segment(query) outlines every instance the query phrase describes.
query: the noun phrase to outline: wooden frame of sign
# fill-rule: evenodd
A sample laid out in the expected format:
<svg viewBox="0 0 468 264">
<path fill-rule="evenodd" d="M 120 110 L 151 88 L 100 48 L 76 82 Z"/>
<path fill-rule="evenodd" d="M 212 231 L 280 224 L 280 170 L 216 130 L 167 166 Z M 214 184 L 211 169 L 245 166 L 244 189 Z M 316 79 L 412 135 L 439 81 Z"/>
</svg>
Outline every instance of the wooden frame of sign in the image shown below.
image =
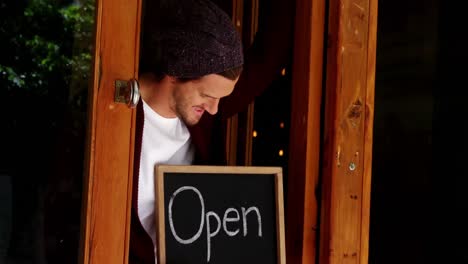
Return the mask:
<svg viewBox="0 0 468 264">
<path fill-rule="evenodd" d="M 286 264 L 284 220 L 282 167 L 204 166 L 160 165 L 155 167 L 156 221 L 158 263 L 163 264 L 171 261 L 168 251 L 173 247 L 178 256 L 178 263 L 184 263 L 188 260 L 193 263 L 195 256 L 207 263 L 231 263 L 233 257 L 246 258 L 257 263 L 253 258 L 260 258 L 268 263 Z M 187 227 L 188 216 L 194 216 L 189 211 L 194 212 L 195 208 L 201 208 L 201 220 L 198 215 L 194 217 L 200 225 L 196 228 Z M 183 191 L 191 191 L 191 198 L 195 197 L 196 202 L 189 201 L 190 192 L 185 193 L 182 198 L 178 197 L 178 205 L 182 201 L 187 204 L 186 208 L 175 210 L 174 198 Z M 242 198 L 241 202 L 234 200 L 238 204 L 218 205 L 227 201 L 233 202 L 233 197 Z M 274 201 L 253 200 L 259 197 L 263 198 L 274 195 Z M 176 227 L 188 230 L 189 235 L 176 231 Z M 191 247 L 192 251 L 185 256 L 181 251 Z M 236 231 L 232 229 L 235 222 L 239 222 L 240 226 Z M 225 252 L 239 251 L 233 255 L 223 256 Z M 206 241 L 201 241 L 203 232 L 206 227 Z M 213 219 L 218 223 L 214 231 L 209 229 L 213 226 Z M 276 216 L 268 218 L 261 217 L 262 213 Z M 242 176 L 249 177 L 247 181 L 238 181 Z M 171 232 L 171 239 L 166 240 L 167 232 Z M 248 197 L 239 193 L 247 193 L 256 198 Z M 175 212 L 179 217 L 179 223 L 173 216 Z M 262 239 L 268 243 L 259 243 L 257 239 Z M 219 209 L 224 210 L 224 214 L 218 215 Z M 236 185 L 241 186 L 241 191 L 235 189 Z M 234 209 L 242 204 L 241 210 Z M 208 184 L 217 187 L 209 189 Z M 258 207 L 250 205 L 254 201 Z M 177 185 L 182 186 L 173 192 Z M 169 222 L 169 230 L 165 230 Z M 248 234 L 248 226 L 252 227 Z M 205 207 L 204 194 L 207 202 Z M 262 229 L 266 230 L 262 235 Z M 183 222 L 183 225 L 177 224 Z"/>
</svg>

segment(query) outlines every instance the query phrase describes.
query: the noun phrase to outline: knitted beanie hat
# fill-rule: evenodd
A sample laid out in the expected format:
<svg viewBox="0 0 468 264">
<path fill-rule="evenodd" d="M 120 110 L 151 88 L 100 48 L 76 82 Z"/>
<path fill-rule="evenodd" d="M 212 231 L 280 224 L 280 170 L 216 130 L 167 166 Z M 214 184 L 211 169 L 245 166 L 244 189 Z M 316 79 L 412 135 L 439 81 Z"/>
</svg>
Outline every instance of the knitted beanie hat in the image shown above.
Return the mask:
<svg viewBox="0 0 468 264">
<path fill-rule="evenodd" d="M 180 78 L 197 78 L 209 74 L 222 72 L 243 65 L 242 45 L 238 34 L 229 16 L 216 5 L 208 0 L 187 0 L 185 1 L 174 1 L 166 6 L 162 6 L 159 10 L 165 13 L 160 15 L 154 29 L 147 28 L 149 41 L 145 47 L 146 51 L 142 53 L 142 60 L 146 62 L 147 67 L 157 68 L 165 74 Z"/>
</svg>

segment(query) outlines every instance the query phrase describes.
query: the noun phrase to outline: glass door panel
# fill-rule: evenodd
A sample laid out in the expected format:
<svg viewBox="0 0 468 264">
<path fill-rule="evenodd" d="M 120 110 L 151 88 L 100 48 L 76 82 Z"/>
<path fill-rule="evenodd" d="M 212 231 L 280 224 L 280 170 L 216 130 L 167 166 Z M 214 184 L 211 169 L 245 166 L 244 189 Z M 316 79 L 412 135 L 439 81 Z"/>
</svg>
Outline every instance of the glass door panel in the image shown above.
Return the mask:
<svg viewBox="0 0 468 264">
<path fill-rule="evenodd" d="M 80 226 L 86 128 L 87 124 L 88 92 L 92 72 L 95 19 L 95 0 L 55 1 L 36 0 L 20 1 L 7 0 L 0 3 L 0 40 L 0 96 L 3 102 L 0 106 L 0 115 L 2 120 L 0 162 L 0 263 L 77 263 L 79 251 Z"/>
</svg>

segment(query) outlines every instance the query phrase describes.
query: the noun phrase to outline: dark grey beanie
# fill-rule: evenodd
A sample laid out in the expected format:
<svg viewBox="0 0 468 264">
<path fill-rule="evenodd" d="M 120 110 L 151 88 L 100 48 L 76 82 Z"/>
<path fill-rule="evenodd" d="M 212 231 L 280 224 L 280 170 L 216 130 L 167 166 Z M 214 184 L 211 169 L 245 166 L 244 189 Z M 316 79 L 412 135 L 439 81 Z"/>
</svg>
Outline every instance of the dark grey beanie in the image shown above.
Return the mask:
<svg viewBox="0 0 468 264">
<path fill-rule="evenodd" d="M 216 5 L 208 0 L 189 0 L 185 1 L 175 1 L 167 6 L 162 6 L 159 10 L 165 13 L 160 15 L 152 30 L 150 25 L 145 25 L 149 41 L 144 47 L 145 51 L 142 54 L 142 59 L 146 64 L 147 68 L 157 68 L 165 74 L 181 78 L 197 78 L 209 74 L 218 73 L 241 66 L 243 62 L 243 56 L 242 45 L 238 34 L 229 16 Z"/>
</svg>

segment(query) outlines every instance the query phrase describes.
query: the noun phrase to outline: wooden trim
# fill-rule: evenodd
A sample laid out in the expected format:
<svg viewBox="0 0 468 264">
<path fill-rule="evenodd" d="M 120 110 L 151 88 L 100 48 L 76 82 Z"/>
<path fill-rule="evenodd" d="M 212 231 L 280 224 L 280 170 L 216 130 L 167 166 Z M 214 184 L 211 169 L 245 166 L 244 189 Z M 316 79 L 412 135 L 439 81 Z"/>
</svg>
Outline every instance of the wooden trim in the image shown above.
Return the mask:
<svg viewBox="0 0 468 264">
<path fill-rule="evenodd" d="M 158 263 L 162 264 L 166 264 L 165 239 L 165 212 L 164 189 L 164 173 L 168 172 L 183 173 L 201 173 L 234 174 L 239 174 L 239 176 L 246 174 L 275 174 L 275 193 L 276 215 L 277 247 L 278 264 L 286 264 L 285 239 L 284 210 L 283 185 L 282 168 L 278 167 L 232 166 L 220 166 L 184 165 L 159 165 L 155 167 L 155 173 L 156 177 L 155 186 L 157 201 L 156 214 L 158 245 Z"/>
<path fill-rule="evenodd" d="M 165 240 L 166 242 L 165 233 L 165 216 L 164 203 L 165 205 L 164 196 L 164 175 L 165 171 L 161 166 L 160 169 L 155 168 L 156 182 L 155 180 L 156 199 L 157 197 L 156 204 L 156 219 L 158 247 L 157 253 L 158 255 L 158 263 L 162 264 L 166 264 L 166 249 Z"/>
<path fill-rule="evenodd" d="M 325 11 L 325 0 L 312 1 L 304 0 L 297 0 L 296 5 L 296 12 L 292 77 L 292 102 L 290 142 L 287 211 L 286 225 L 287 259 L 288 263 L 315 263 L 317 243 L 316 239 L 318 227 L 318 204 L 316 190 L 318 190 L 320 145 L 320 130 L 322 87 Z"/>
<path fill-rule="evenodd" d="M 228 119 L 226 135 L 226 150 L 227 164 L 232 166 L 239 165 L 252 166 L 252 148 L 253 140 L 252 136 L 254 123 L 254 101 L 248 105 L 246 110 L 238 113 Z M 258 29 L 259 0 L 251 0 L 247 1 L 241 0 L 233 0 L 233 20 L 239 33 L 243 41 L 244 50 L 247 50 L 248 48 L 253 42 Z"/>
<path fill-rule="evenodd" d="M 329 9 L 326 97 L 326 103 L 324 137 L 322 214 L 320 232 L 320 263 L 333 263 L 354 262 L 367 263 L 367 257 L 369 221 L 371 158 L 372 152 L 373 98 L 374 90 L 377 0 L 331 0 Z"/>
<path fill-rule="evenodd" d="M 238 133 L 238 129 L 239 125 L 238 123 L 239 117 L 237 113 L 235 115 L 227 119 L 226 136 L 226 157 L 227 165 L 233 166 L 237 165 L 237 153 Z M 244 0 L 232 0 L 232 21 L 240 36 L 242 36 L 243 18 L 243 6 Z"/>
<path fill-rule="evenodd" d="M 194 165 L 158 165 L 154 172 L 159 172 L 192 173 L 217 173 L 221 174 L 225 173 L 236 174 L 275 174 L 279 175 L 282 174 L 282 168 L 280 167 L 242 166 L 216 166 Z"/>
<path fill-rule="evenodd" d="M 278 264 L 286 264 L 286 259 L 285 236 L 284 212 L 283 182 L 283 177 L 282 172 L 278 172 L 275 178 L 276 196 L 276 200 L 277 216 L 276 214 L 277 231 L 278 239 L 277 237 L 278 259 Z"/>
<path fill-rule="evenodd" d="M 237 154 L 238 124 L 238 116 L 237 114 L 227 119 L 226 136 L 226 157 L 227 165 L 231 166 L 235 166 L 237 163 Z"/>
<path fill-rule="evenodd" d="M 233 9 L 232 20 L 240 36 L 242 36 L 243 22 L 243 16 L 244 0 L 233 0 Z"/>
<path fill-rule="evenodd" d="M 96 123 L 96 116 L 97 94 L 100 83 L 100 56 L 99 52 L 100 48 L 101 30 L 102 22 L 102 1 L 96 1 L 95 6 L 95 33 L 94 31 L 95 42 L 93 58 L 93 76 L 90 80 L 90 87 L 88 97 L 88 114 L 85 149 L 85 168 L 83 184 L 82 207 L 81 211 L 79 255 L 78 263 L 83 264 L 89 264 L 89 258 L 90 244 L 88 240 L 90 236 L 90 220 L 91 202 L 93 186 L 93 173 L 95 154 L 92 150 L 95 149 Z"/>
<path fill-rule="evenodd" d="M 254 41 L 255 36 L 258 30 L 258 26 L 259 8 L 259 0 L 251 0 L 251 4 L 250 21 L 250 34 L 249 43 L 253 43 Z"/>
<path fill-rule="evenodd" d="M 131 123 L 131 127 L 130 150 L 128 158 L 128 162 L 129 166 L 128 171 L 127 203 L 127 211 L 125 229 L 125 248 L 124 263 L 128 263 L 130 255 L 129 250 L 130 246 L 131 228 L 131 216 L 133 193 L 133 179 L 135 152 L 136 127 L 137 117 L 137 111 L 132 111 Z M 135 2 L 137 10 L 136 18 L 136 22 L 134 25 L 135 29 L 134 39 L 135 47 L 133 64 L 134 68 L 133 76 L 138 77 L 139 75 L 140 42 L 141 36 L 141 27 L 143 7 L 143 0 L 139 0 Z"/>
<path fill-rule="evenodd" d="M 94 72 L 93 87 L 90 93 L 89 125 L 87 143 L 87 161 L 88 169 L 85 177 L 83 201 L 81 241 L 80 246 L 80 263 L 127 263 L 128 259 L 132 182 L 135 111 L 122 104 L 114 104 L 114 83 L 116 79 L 128 80 L 135 77 L 138 71 L 140 18 L 141 14 L 141 0 L 130 2 L 122 0 L 103 0 L 96 3 L 96 39 L 94 59 Z"/>
<path fill-rule="evenodd" d="M 244 134 L 245 139 L 244 160 L 244 165 L 247 166 L 251 166 L 252 164 L 252 155 L 253 137 L 254 123 L 254 119 L 255 103 L 253 102 L 249 104 L 246 114 L 245 112 L 246 118 L 246 123 L 245 136 Z"/>
<path fill-rule="evenodd" d="M 362 202 L 361 235 L 361 253 L 360 264 L 368 264 L 369 244 L 370 214 L 371 198 L 371 185 L 372 167 L 373 131 L 374 109 L 375 85 L 376 58 L 377 42 L 377 28 L 378 6 L 378 0 L 370 0 L 369 7 L 369 27 L 367 55 L 367 82 L 366 97 L 364 139 L 364 161 Z"/>
<path fill-rule="evenodd" d="M 253 137 L 254 123 L 255 103 L 253 102 L 249 104 L 246 112 L 241 114 L 245 115 L 245 132 L 243 137 L 245 137 L 244 151 L 244 165 L 248 166 L 252 166 L 252 153 Z M 255 36 L 258 30 L 259 3 L 259 0 L 250 0 L 250 11 L 248 19 L 249 19 L 248 36 L 249 37 L 247 41 L 244 41 L 244 46 L 247 46 L 246 43 L 251 46 L 254 41 Z"/>
</svg>

